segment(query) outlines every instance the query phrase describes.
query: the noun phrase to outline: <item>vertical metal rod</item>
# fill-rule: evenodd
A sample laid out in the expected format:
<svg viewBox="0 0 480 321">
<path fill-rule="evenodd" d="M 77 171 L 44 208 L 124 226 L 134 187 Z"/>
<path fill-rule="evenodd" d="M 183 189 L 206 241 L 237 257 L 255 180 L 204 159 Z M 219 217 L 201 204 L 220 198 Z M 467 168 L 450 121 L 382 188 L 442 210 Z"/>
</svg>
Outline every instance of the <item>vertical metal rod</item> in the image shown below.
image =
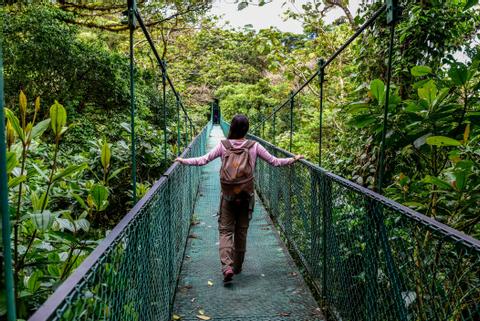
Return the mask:
<svg viewBox="0 0 480 321">
<path fill-rule="evenodd" d="M 167 65 L 165 61 L 163 63 L 164 65 L 164 69 L 162 73 L 162 92 L 163 122 L 164 142 L 164 157 L 165 165 L 167 162 L 167 117 L 166 94 L 166 90 L 167 70 Z"/>
<path fill-rule="evenodd" d="M 8 321 L 12 321 L 16 320 L 15 293 L 13 274 L 11 246 L 11 230 L 8 197 L 8 178 L 6 168 L 6 153 L 7 149 L 6 145 L 5 128 L 4 105 L 4 90 L 3 67 L 3 57 L 2 44 L 0 41 L 0 210 L 2 221 L 2 239 L 3 251 L 5 284 Z"/>
<path fill-rule="evenodd" d="M 134 20 L 135 0 L 128 0 L 129 14 L 130 38 L 129 40 L 130 62 L 130 120 L 131 140 L 131 144 L 132 178 L 132 192 L 133 204 L 137 203 L 136 202 L 136 158 L 135 135 L 135 108 L 134 85 L 134 38 L 135 22 Z"/>
<path fill-rule="evenodd" d="M 273 130 L 273 137 L 272 141 L 273 145 L 276 145 L 276 113 L 274 113 L 273 116 L 273 126 L 272 124 Z"/>
<path fill-rule="evenodd" d="M 389 52 L 387 70 L 387 81 L 386 86 L 385 101 L 383 122 L 383 126 L 381 144 L 379 159 L 378 167 L 378 171 L 376 188 L 378 193 L 381 194 L 385 169 L 384 160 L 385 156 L 386 138 L 386 133 L 388 125 L 388 119 L 389 97 L 392 69 L 392 62 L 394 42 L 395 26 L 393 22 L 390 27 L 390 33 Z"/>
<path fill-rule="evenodd" d="M 290 94 L 290 136 L 289 147 L 289 151 L 292 152 L 293 133 L 293 116 L 294 100 L 293 91 L 291 91 Z"/>
<path fill-rule="evenodd" d="M 320 58 L 318 62 L 318 79 L 320 88 L 319 107 L 320 105 L 319 116 L 319 165 L 321 168 L 322 158 L 322 151 L 323 119 L 323 98 L 324 94 L 323 90 L 324 76 L 324 70 L 325 72 L 324 64 L 325 62 L 323 58 Z"/>
<path fill-rule="evenodd" d="M 264 118 L 262 115 L 262 136 L 260 137 L 265 138 L 265 125 Z"/>
<path fill-rule="evenodd" d="M 189 144 L 188 138 L 189 136 L 188 129 L 189 125 L 188 127 L 188 121 L 186 113 L 184 116 L 185 124 L 185 145 L 188 146 Z"/>
<path fill-rule="evenodd" d="M 180 112 L 180 102 L 178 96 L 176 99 L 177 117 L 177 156 L 181 154 L 181 131 Z"/>
</svg>

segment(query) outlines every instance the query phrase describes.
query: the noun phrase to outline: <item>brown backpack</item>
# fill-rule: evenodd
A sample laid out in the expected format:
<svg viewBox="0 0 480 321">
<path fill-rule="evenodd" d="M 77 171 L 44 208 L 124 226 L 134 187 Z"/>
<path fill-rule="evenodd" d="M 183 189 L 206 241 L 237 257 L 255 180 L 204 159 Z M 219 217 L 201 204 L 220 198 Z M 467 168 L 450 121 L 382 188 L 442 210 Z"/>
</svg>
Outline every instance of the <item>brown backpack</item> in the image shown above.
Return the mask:
<svg viewBox="0 0 480 321">
<path fill-rule="evenodd" d="M 252 167 L 249 160 L 249 150 L 256 142 L 248 140 L 239 148 L 233 147 L 229 140 L 222 140 L 222 143 L 225 148 L 225 153 L 222 159 L 222 165 L 220 171 L 220 179 L 222 191 L 223 194 L 229 196 L 251 196 L 254 192 L 254 175 Z"/>
</svg>

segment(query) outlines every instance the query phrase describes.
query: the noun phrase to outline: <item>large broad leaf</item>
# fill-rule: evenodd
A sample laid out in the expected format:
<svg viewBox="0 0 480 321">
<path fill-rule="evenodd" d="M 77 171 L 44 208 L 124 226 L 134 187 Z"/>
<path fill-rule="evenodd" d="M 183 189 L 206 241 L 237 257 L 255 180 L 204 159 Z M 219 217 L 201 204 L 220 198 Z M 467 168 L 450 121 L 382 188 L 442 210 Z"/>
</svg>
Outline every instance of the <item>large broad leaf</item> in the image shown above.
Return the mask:
<svg viewBox="0 0 480 321">
<path fill-rule="evenodd" d="M 44 210 L 42 213 L 38 213 L 30 214 L 30 215 L 32 222 L 36 228 L 42 231 L 45 231 L 51 228 L 52 225 L 56 218 L 56 214 L 52 213 L 48 210 Z"/>
<path fill-rule="evenodd" d="M 457 63 L 453 65 L 452 65 L 448 73 L 454 84 L 460 86 L 466 84 L 471 77 L 468 69 L 466 65 L 462 63 Z"/>
<path fill-rule="evenodd" d="M 88 165 L 85 163 L 77 165 L 72 165 L 68 167 L 53 177 L 53 182 L 55 182 L 61 179 L 71 175 L 84 169 L 87 168 Z"/>
<path fill-rule="evenodd" d="M 428 102 L 429 105 L 432 105 L 437 95 L 438 90 L 434 82 L 430 81 L 423 86 L 423 87 L 418 89 L 418 96 Z"/>
<path fill-rule="evenodd" d="M 376 79 L 372 81 L 370 85 L 370 90 L 372 94 L 373 97 L 380 103 L 382 103 L 384 98 L 385 90 L 385 86 L 383 82 L 379 79 Z"/>
<path fill-rule="evenodd" d="M 54 133 L 57 136 L 61 134 L 64 127 L 66 125 L 67 117 L 66 111 L 64 107 L 56 101 L 55 102 L 52 106 L 51 105 L 50 112 L 51 126 Z"/>
<path fill-rule="evenodd" d="M 411 74 L 416 77 L 425 76 L 432 73 L 432 69 L 430 67 L 426 66 L 416 66 L 411 69 Z"/>
<path fill-rule="evenodd" d="M 427 144 L 437 146 L 458 146 L 462 144 L 459 141 L 452 138 L 447 137 L 443 136 L 431 136 L 426 139 Z"/>
<path fill-rule="evenodd" d="M 62 231 L 67 230 L 71 232 L 76 232 L 76 228 L 74 223 L 72 220 L 65 218 L 57 218 L 56 221 L 57 224 L 59 229 Z"/>
<path fill-rule="evenodd" d="M 446 190 L 450 190 L 454 188 L 451 185 L 444 181 L 438 178 L 433 176 L 427 175 L 422 181 L 425 183 L 436 185 L 436 186 Z"/>
<path fill-rule="evenodd" d="M 99 184 L 95 184 L 92 188 L 90 192 L 90 195 L 95 207 L 97 211 L 101 211 L 105 210 L 108 205 L 108 201 L 109 193 L 108 189 L 104 186 Z"/>
<path fill-rule="evenodd" d="M 41 270 L 34 270 L 34 272 L 29 276 L 25 276 L 24 281 L 24 285 L 27 290 L 31 293 L 35 293 L 40 287 L 40 279 L 43 274 Z"/>
<path fill-rule="evenodd" d="M 23 130 L 20 124 L 19 120 L 11 110 L 7 108 L 4 108 L 6 118 L 8 119 L 13 128 L 15 132 L 22 142 L 25 142 L 25 135 Z"/>
<path fill-rule="evenodd" d="M 31 134 L 31 138 L 34 139 L 40 137 L 48 128 L 50 124 L 51 120 L 50 119 L 46 119 L 38 123 L 33 128 Z"/>
<path fill-rule="evenodd" d="M 457 163 L 453 172 L 453 175 L 455 179 L 455 184 L 456 188 L 460 191 L 463 191 L 465 187 L 467 184 L 468 175 L 472 174 L 472 169 L 474 164 L 472 161 L 468 160 L 462 160 Z"/>
</svg>

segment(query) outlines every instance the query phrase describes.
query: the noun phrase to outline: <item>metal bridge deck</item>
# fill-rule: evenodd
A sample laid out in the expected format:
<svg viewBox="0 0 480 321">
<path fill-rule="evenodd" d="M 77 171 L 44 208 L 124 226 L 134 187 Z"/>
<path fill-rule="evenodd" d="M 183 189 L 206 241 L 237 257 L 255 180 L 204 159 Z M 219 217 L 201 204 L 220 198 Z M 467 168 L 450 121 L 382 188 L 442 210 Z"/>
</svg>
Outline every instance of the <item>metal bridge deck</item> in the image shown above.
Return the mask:
<svg viewBox="0 0 480 321">
<path fill-rule="evenodd" d="M 219 203 L 220 187 L 218 175 L 221 160 L 217 159 L 203 168 L 199 194 L 194 211 L 194 224 L 191 229 L 176 295 L 173 312 L 184 320 L 199 320 L 202 312 L 213 320 L 287 320 L 304 321 L 323 320 L 317 304 L 289 254 L 282 244 L 261 202 L 257 199 L 249 231 L 246 257 L 242 274 L 234 276 L 234 281 L 227 286 L 223 285 L 218 254 L 218 245 L 217 214 Z M 225 136 L 219 126 L 214 126 L 208 141 L 207 151 L 211 149 Z"/>
</svg>

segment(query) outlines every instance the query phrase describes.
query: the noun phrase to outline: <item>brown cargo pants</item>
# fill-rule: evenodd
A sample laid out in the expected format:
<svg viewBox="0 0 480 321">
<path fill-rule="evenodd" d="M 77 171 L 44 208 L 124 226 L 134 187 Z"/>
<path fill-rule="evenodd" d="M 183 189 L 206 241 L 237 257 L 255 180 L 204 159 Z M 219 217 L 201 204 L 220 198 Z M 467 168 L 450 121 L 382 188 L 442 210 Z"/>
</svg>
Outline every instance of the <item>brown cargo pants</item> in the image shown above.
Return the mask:
<svg viewBox="0 0 480 321">
<path fill-rule="evenodd" d="M 222 266 L 222 271 L 224 271 L 229 267 L 233 268 L 239 272 L 242 267 L 246 250 L 246 241 L 249 222 L 252 216 L 254 205 L 254 195 L 237 198 L 225 196 L 222 195 L 221 197 L 218 221 L 219 227 L 219 253 Z"/>
</svg>

